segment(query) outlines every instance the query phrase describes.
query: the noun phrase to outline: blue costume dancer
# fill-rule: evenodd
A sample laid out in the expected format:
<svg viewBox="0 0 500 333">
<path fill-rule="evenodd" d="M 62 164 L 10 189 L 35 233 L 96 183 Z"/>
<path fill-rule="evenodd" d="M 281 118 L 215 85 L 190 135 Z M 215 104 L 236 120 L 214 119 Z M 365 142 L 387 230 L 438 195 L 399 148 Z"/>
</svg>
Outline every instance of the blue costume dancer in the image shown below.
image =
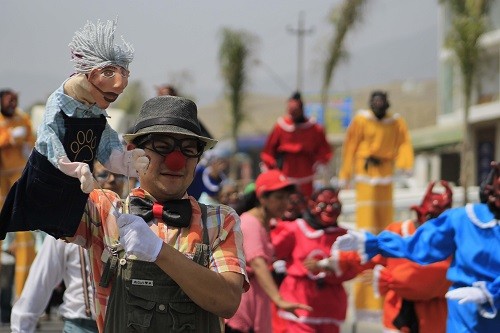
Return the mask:
<svg viewBox="0 0 500 333">
<path fill-rule="evenodd" d="M 483 333 L 500 332 L 500 317 L 497 311 L 500 305 L 500 163 L 493 161 L 491 173 L 481 186 L 481 204 L 468 204 L 464 207 L 450 209 L 434 219 L 427 222 L 419 228 L 413 236 L 405 238 L 385 230 L 376 236 L 367 232 L 350 231 L 347 235 L 338 238 L 333 247 L 343 250 L 358 250 L 365 259 L 369 259 L 378 254 L 389 257 L 407 258 L 420 264 L 427 264 L 443 260 L 453 254 L 453 260 L 447 273 L 447 279 L 453 283 L 446 295 L 448 302 L 447 333 L 472 332 Z"/>
</svg>

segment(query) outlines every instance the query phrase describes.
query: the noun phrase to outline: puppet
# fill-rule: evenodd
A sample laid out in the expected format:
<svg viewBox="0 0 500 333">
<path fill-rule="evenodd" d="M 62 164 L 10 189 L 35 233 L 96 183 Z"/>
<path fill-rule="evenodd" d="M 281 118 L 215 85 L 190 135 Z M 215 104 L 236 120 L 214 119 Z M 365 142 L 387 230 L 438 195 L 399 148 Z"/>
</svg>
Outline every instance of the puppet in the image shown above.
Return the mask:
<svg viewBox="0 0 500 333">
<path fill-rule="evenodd" d="M 144 172 L 149 162 L 142 149 L 125 151 L 117 132 L 110 127 L 106 120 L 107 114 L 105 109 L 118 98 L 128 84 L 129 71 L 128 66 L 133 58 L 134 50 L 132 46 L 123 40 L 122 47 L 114 43 L 114 35 L 116 28 L 116 20 L 96 23 L 88 21 L 81 31 L 77 31 L 69 45 L 76 73 L 66 80 L 62 84 L 47 100 L 43 122 L 38 129 L 36 143 L 21 177 L 10 190 L 0 216 L 0 238 L 3 239 L 7 231 L 32 230 L 41 229 L 57 238 L 73 235 L 80 221 L 88 195 L 94 187 L 92 172 L 93 163 L 96 159 L 112 172 L 136 177 L 138 172 Z"/>
</svg>

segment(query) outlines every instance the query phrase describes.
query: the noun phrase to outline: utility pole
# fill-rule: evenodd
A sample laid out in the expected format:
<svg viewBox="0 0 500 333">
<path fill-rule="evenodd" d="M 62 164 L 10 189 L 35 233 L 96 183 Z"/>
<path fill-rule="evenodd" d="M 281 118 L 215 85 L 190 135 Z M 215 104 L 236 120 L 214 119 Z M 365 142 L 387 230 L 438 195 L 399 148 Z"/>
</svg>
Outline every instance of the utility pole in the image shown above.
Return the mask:
<svg viewBox="0 0 500 333">
<path fill-rule="evenodd" d="M 297 36 L 297 42 L 298 40 L 297 47 L 297 82 L 296 87 L 297 91 L 302 91 L 303 81 L 303 53 L 304 37 L 306 34 L 310 34 L 314 31 L 313 27 L 309 28 L 308 29 L 304 28 L 304 12 L 300 10 L 298 22 L 298 27 L 294 28 L 289 26 L 287 27 L 287 31 Z"/>
</svg>

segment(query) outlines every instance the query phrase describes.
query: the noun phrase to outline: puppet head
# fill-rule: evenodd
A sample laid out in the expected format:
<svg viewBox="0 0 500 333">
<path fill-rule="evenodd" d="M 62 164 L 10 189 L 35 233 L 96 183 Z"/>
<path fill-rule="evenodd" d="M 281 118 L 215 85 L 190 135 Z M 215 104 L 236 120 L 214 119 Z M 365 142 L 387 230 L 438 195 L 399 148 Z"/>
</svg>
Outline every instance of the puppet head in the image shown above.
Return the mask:
<svg viewBox="0 0 500 333">
<path fill-rule="evenodd" d="M 5 117 L 9 118 L 12 117 L 18 104 L 18 97 L 17 93 L 11 90 L 5 89 L 7 90 L 1 90 L 0 93 L 0 108 L 1 114 Z"/>
<path fill-rule="evenodd" d="M 310 214 L 314 217 L 314 219 L 324 227 L 333 226 L 337 225 L 337 220 L 341 212 L 342 205 L 338 197 L 339 190 L 330 187 L 326 187 L 316 191 L 312 194 L 311 198 L 308 202 L 308 206 Z"/>
<path fill-rule="evenodd" d="M 82 31 L 77 31 L 69 45 L 75 70 L 78 74 L 84 74 L 90 85 L 85 86 L 92 97 L 93 101 L 99 108 L 104 109 L 108 107 L 110 103 L 114 102 L 123 91 L 128 84 L 129 71 L 128 66 L 133 59 L 134 51 L 133 47 L 122 39 L 124 46 L 120 46 L 114 43 L 114 36 L 117 20 L 111 21 L 108 20 L 105 24 L 98 20 L 96 25 L 88 20 Z"/>
<path fill-rule="evenodd" d="M 441 180 L 440 183 L 443 187 L 445 191 L 439 192 L 434 192 L 433 189 L 437 182 L 431 182 L 428 186 L 425 194 L 421 204 L 412 206 L 411 209 L 416 211 L 417 215 L 417 219 L 420 224 L 425 222 L 430 219 L 434 218 L 438 216 L 447 209 L 452 206 L 452 191 L 447 181 Z"/>
<path fill-rule="evenodd" d="M 482 203 L 486 203 L 491 211 L 494 213 L 496 219 L 500 219 L 500 163 L 493 161 L 491 164 L 491 168 L 490 172 L 486 178 L 480 185 L 480 199 Z"/>
</svg>

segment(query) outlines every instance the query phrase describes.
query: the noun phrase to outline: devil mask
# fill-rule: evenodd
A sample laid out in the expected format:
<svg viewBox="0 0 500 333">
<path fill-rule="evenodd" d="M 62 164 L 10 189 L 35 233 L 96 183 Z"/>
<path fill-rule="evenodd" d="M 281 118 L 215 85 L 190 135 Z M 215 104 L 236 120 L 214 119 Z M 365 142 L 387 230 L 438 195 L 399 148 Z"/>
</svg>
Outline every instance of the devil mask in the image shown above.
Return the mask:
<svg viewBox="0 0 500 333">
<path fill-rule="evenodd" d="M 418 222 L 421 224 L 425 222 L 430 219 L 437 217 L 444 211 L 452 206 L 452 191 L 448 183 L 448 182 L 441 180 L 440 183 L 445 190 L 441 192 L 437 192 L 433 191 L 436 184 L 436 182 L 431 182 L 428 186 L 422 202 L 419 206 L 412 206 L 411 209 L 416 211 L 417 215 Z"/>
</svg>

